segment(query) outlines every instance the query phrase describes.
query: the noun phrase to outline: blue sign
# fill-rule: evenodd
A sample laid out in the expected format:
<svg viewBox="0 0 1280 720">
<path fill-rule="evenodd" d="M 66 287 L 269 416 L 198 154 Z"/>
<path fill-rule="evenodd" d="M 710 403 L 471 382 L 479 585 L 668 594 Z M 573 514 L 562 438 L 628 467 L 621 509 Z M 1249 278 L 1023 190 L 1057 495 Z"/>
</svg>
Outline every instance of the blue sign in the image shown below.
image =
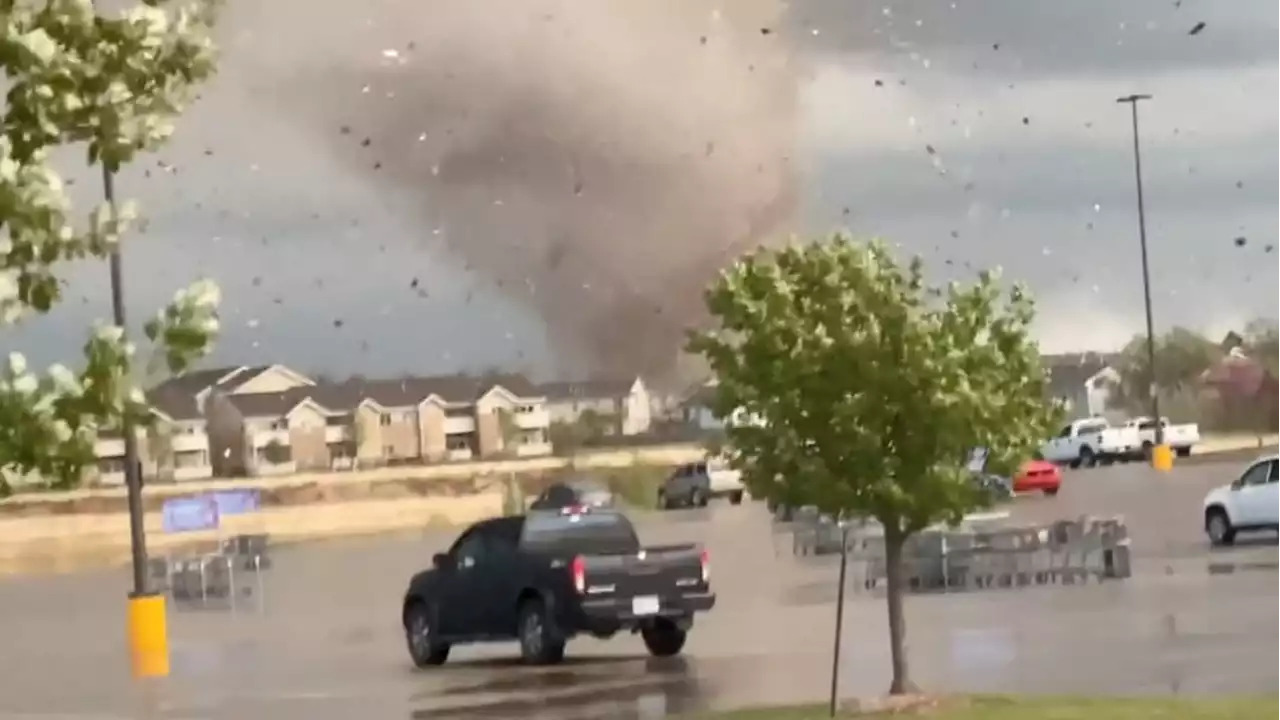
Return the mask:
<svg viewBox="0 0 1280 720">
<path fill-rule="evenodd" d="M 215 530 L 219 527 L 219 510 L 217 502 L 211 496 L 197 496 L 166 500 L 162 507 L 163 530 L 167 533 L 176 533 Z"/>
<path fill-rule="evenodd" d="M 219 491 L 212 494 L 213 499 L 216 504 L 219 517 L 226 517 L 257 512 L 260 507 L 260 491 L 255 489 L 241 490 Z"/>
</svg>

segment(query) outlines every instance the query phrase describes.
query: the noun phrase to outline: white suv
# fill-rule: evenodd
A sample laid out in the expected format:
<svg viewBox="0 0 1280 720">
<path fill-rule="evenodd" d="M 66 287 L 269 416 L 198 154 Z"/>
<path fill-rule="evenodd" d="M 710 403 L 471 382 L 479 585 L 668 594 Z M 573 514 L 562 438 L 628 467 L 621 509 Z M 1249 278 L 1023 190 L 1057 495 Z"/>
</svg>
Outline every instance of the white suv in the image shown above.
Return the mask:
<svg viewBox="0 0 1280 720">
<path fill-rule="evenodd" d="M 1256 459 L 1237 480 L 1230 484 L 1215 488 L 1206 495 L 1204 502 L 1204 529 L 1211 543 L 1216 546 L 1233 544 L 1238 531 L 1274 530 L 1280 527 L 1280 460 L 1276 454 Z"/>
<path fill-rule="evenodd" d="M 681 506 L 704 507 L 711 498 L 727 497 L 733 505 L 741 504 L 745 491 L 740 472 L 731 468 L 726 461 L 720 458 L 712 458 L 704 462 L 685 464 L 676 468 L 658 491 L 658 505 L 662 510 Z"/>
</svg>

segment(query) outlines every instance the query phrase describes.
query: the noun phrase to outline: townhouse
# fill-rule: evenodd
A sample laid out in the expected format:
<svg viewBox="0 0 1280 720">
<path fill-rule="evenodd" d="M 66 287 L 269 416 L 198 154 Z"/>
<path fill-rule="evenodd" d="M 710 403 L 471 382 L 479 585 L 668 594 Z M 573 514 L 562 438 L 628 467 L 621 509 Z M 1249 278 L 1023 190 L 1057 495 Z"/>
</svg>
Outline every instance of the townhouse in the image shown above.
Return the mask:
<svg viewBox="0 0 1280 720">
<path fill-rule="evenodd" d="M 588 417 L 600 424 L 601 434 L 632 436 L 650 432 L 653 420 L 653 397 L 641 378 L 637 377 L 629 380 L 592 380 L 573 382 L 554 382 L 537 385 L 537 392 L 546 398 L 546 406 L 552 423 L 577 423 Z"/>
<path fill-rule="evenodd" d="M 144 479 L 166 481 L 194 480 L 213 476 L 276 475 L 296 472 L 470 460 L 480 458 L 541 456 L 551 454 L 547 398 L 539 388 L 520 375 L 409 377 L 393 380 L 354 380 L 338 383 L 319 383 L 282 365 L 223 367 L 193 372 L 161 383 L 147 394 L 157 418 L 153 427 L 139 433 L 140 463 Z M 123 438 L 104 435 L 97 440 L 97 482 L 114 485 L 124 481 Z"/>
<path fill-rule="evenodd" d="M 205 404 L 216 474 L 228 476 L 281 474 L 294 472 L 468 460 L 478 458 L 537 456 L 551 454 L 545 400 L 525 378 L 513 375 L 478 378 L 465 376 L 409 377 L 397 380 L 353 380 L 341 383 L 301 384 L 264 392 L 247 392 L 214 387 Z"/>
</svg>

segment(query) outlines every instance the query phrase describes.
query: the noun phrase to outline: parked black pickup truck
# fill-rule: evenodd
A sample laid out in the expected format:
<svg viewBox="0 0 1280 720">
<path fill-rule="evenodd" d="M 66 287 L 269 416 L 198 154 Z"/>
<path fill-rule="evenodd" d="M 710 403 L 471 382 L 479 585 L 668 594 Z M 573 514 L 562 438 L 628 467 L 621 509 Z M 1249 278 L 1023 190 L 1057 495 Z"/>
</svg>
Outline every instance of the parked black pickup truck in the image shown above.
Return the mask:
<svg viewBox="0 0 1280 720">
<path fill-rule="evenodd" d="M 692 544 L 642 548 L 630 520 L 616 511 L 574 506 L 482 521 L 466 529 L 447 552 L 434 556 L 433 568 L 412 576 L 401 613 L 410 655 L 418 667 L 444 663 L 453 645 L 482 642 L 518 640 L 525 663 L 546 664 L 562 660 L 566 641 L 583 632 L 604 640 L 623 630 L 641 634 L 651 655 L 668 656 L 680 653 L 696 612 L 712 609 L 716 599 L 709 586 L 709 563 L 706 551 Z"/>
</svg>

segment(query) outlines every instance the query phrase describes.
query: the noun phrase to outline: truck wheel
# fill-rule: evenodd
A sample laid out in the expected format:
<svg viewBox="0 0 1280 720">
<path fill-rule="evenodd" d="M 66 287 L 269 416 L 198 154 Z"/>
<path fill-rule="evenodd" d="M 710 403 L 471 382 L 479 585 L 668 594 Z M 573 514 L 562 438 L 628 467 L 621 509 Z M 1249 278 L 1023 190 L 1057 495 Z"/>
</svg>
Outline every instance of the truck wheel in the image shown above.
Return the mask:
<svg viewBox="0 0 1280 720">
<path fill-rule="evenodd" d="M 1086 468 L 1091 468 L 1096 466 L 1097 462 L 1096 456 L 1093 450 L 1088 446 L 1084 446 L 1080 448 L 1079 455 L 1079 465 Z"/>
<path fill-rule="evenodd" d="M 1176 455 L 1179 457 L 1189 457 L 1192 452 L 1192 446 L 1187 446 L 1185 447 L 1181 447 L 1175 448 Z"/>
<path fill-rule="evenodd" d="M 730 500 L 731 504 L 735 505 L 739 505 L 742 503 L 744 495 L 743 491 L 736 491 L 730 495 Z"/>
<path fill-rule="evenodd" d="M 670 510 L 671 505 L 664 491 L 660 489 L 657 494 L 657 508 L 661 510 Z"/>
<path fill-rule="evenodd" d="M 556 663 L 563 659 L 565 645 L 564 640 L 559 638 L 553 627 L 544 604 L 541 600 L 531 599 L 521 604 L 518 612 L 519 622 L 519 638 L 522 660 L 527 664 L 539 665 Z"/>
<path fill-rule="evenodd" d="M 676 655 L 682 650 L 688 634 L 669 620 L 659 618 L 650 625 L 642 629 L 641 634 L 644 642 L 651 655 L 658 657 L 668 657 Z"/>
<path fill-rule="evenodd" d="M 433 614 L 425 603 L 415 602 L 405 609 L 404 622 L 407 644 L 411 658 L 417 668 L 440 665 L 447 661 L 451 645 L 437 641 Z"/>
<path fill-rule="evenodd" d="M 695 507 L 706 507 L 708 503 L 707 495 L 701 489 L 696 489 L 692 491 L 690 498 L 690 504 Z"/>
<path fill-rule="evenodd" d="M 1141 449 L 1141 457 L 1144 461 L 1149 462 L 1151 461 L 1153 452 L 1153 443 L 1149 441 L 1143 441 Z"/>
<path fill-rule="evenodd" d="M 1228 546 L 1234 543 L 1236 532 L 1232 527 L 1228 515 L 1220 508 L 1213 508 L 1206 512 L 1205 525 L 1205 530 L 1212 546 Z"/>
</svg>

